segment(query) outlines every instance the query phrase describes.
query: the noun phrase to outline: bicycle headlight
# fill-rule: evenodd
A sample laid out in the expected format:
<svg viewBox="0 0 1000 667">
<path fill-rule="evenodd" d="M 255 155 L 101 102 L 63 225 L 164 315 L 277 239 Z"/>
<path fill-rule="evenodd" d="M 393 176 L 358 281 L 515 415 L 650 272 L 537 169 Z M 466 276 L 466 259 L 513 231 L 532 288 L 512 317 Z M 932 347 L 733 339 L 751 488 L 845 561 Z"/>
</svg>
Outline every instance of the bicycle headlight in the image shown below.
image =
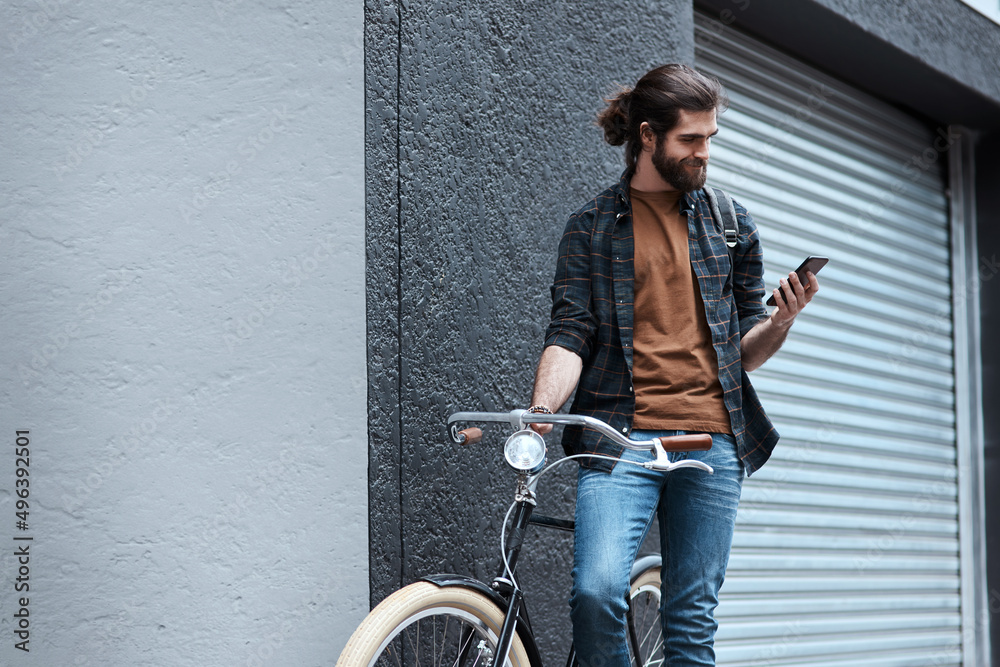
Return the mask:
<svg viewBox="0 0 1000 667">
<path fill-rule="evenodd" d="M 541 435 L 530 429 L 524 429 L 516 432 L 509 437 L 504 446 L 504 453 L 507 463 L 516 470 L 529 474 L 534 474 L 541 470 L 545 464 L 546 448 L 545 442 Z"/>
</svg>

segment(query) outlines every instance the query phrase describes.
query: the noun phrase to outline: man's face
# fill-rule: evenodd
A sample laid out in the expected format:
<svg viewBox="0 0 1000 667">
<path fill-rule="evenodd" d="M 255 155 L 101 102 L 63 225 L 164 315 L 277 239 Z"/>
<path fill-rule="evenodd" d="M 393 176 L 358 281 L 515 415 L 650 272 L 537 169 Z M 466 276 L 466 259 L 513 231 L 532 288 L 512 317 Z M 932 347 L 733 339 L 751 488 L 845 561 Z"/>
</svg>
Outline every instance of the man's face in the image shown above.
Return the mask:
<svg viewBox="0 0 1000 667">
<path fill-rule="evenodd" d="M 683 192 L 689 192 L 702 188 L 706 182 L 710 140 L 718 131 L 715 111 L 691 112 L 681 110 L 678 124 L 660 138 L 656 145 L 651 159 L 660 176 L 672 187 Z"/>
</svg>

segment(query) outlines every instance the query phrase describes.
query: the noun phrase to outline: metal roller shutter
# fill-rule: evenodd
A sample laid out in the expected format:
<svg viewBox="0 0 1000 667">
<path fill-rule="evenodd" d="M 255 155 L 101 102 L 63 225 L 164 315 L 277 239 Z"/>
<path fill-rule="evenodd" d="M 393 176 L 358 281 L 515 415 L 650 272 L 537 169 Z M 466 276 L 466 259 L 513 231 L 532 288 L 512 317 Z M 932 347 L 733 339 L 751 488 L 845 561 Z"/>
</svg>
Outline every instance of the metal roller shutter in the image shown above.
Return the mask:
<svg viewBox="0 0 1000 667">
<path fill-rule="evenodd" d="M 754 216 L 763 236 L 767 287 L 811 253 L 831 257 L 820 276 L 822 288 L 780 353 L 754 374 L 754 383 L 783 438 L 770 462 L 745 485 L 729 571 L 718 613 L 717 655 L 719 665 L 819 665 L 832 666 L 961 665 L 959 522 L 948 206 L 944 175 L 947 137 L 902 112 L 734 30 L 697 17 L 697 67 L 722 79 L 731 96 L 731 107 L 720 119 L 721 133 L 713 143 L 709 181 L 731 192 Z"/>
</svg>

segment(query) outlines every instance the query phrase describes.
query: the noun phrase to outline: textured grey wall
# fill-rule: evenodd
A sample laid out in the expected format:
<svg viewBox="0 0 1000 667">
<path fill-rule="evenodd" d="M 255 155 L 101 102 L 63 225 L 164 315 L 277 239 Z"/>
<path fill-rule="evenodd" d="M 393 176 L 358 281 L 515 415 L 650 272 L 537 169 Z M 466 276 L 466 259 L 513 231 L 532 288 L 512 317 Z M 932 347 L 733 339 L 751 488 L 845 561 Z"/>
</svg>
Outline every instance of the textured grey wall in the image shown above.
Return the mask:
<svg viewBox="0 0 1000 667">
<path fill-rule="evenodd" d="M 505 410 L 525 406 L 548 315 L 556 246 L 568 215 L 621 175 L 621 153 L 606 146 L 592 119 L 615 81 L 631 83 L 652 64 L 693 57 L 693 15 L 687 3 L 625 2 L 526 2 L 486 3 L 386 1 L 366 4 L 367 135 L 370 369 L 370 407 L 376 425 L 371 434 L 372 599 L 376 602 L 402 583 L 433 571 L 452 571 L 491 579 L 498 564 L 500 522 L 512 498 L 512 477 L 500 462 L 501 429 L 492 430 L 482 446 L 463 450 L 447 445 L 444 422 L 449 412 L 465 409 Z M 522 567 L 534 624 L 543 630 L 543 652 L 551 662 L 563 659 L 569 636 L 567 604 L 572 542 L 568 535 L 537 533 Z M 574 469 L 569 466 L 543 489 L 539 512 L 571 516 Z"/>
<path fill-rule="evenodd" d="M 0 663 L 7 665 L 330 665 L 367 607 L 365 352 L 362 4 L 220 0 L 209 4 L 5 2 L 0 10 L 0 147 L 0 248 L 0 287 L 3 301 L 0 411 L 5 455 L 0 462 Z M 30 654 L 15 650 L 14 533 L 30 537 Z M 15 531 L 14 433 L 31 430 L 29 530 Z"/>
</svg>

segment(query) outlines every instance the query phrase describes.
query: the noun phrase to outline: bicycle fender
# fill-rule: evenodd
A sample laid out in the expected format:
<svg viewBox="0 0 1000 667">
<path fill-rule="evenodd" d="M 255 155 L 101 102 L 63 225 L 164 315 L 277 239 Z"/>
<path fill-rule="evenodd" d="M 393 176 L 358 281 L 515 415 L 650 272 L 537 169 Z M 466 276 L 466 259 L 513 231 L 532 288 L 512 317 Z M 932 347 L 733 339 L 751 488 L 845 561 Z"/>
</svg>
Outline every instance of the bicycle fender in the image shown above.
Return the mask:
<svg viewBox="0 0 1000 667">
<path fill-rule="evenodd" d="M 453 574 L 436 574 L 422 577 L 421 580 L 429 582 L 439 587 L 461 587 L 470 589 L 481 593 L 486 596 L 500 608 L 504 609 L 508 607 L 509 601 L 504 599 L 499 592 L 493 589 L 488 585 L 478 580 L 468 576 Z"/>
<path fill-rule="evenodd" d="M 450 574 L 436 574 L 420 578 L 439 587 L 463 587 L 481 593 L 489 599 L 502 610 L 507 609 L 510 601 L 504 599 L 502 595 L 483 582 L 464 575 Z M 535 667 L 542 667 L 541 657 L 533 635 L 525 622 L 518 622 L 517 631 L 531 664 Z"/>
<path fill-rule="evenodd" d="M 641 556 L 636 559 L 633 564 L 630 575 L 630 582 L 634 582 L 638 576 L 651 567 L 660 567 L 662 564 L 662 557 L 658 554 L 650 554 L 652 555 Z"/>
</svg>

